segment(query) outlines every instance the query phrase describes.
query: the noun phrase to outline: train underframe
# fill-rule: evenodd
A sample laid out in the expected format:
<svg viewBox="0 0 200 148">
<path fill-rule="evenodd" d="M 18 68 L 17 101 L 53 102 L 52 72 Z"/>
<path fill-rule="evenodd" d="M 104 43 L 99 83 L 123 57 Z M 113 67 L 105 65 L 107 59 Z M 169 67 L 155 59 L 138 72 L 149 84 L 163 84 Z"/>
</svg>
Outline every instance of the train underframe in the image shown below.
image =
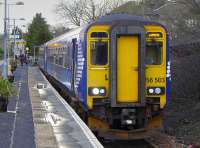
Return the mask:
<svg viewBox="0 0 200 148">
<path fill-rule="evenodd" d="M 103 104 L 99 104 L 94 107 L 94 108 L 90 113 L 88 117 L 88 124 L 90 128 L 99 134 L 97 135 L 108 139 L 142 139 L 147 138 L 150 136 L 150 132 L 156 128 L 162 128 L 162 111 L 159 107 L 157 103 L 147 103 L 147 105 L 142 107 L 119 107 L 111 108 L 110 105 L 109 101 L 107 101 L 103 100 L 108 103 Z"/>
</svg>

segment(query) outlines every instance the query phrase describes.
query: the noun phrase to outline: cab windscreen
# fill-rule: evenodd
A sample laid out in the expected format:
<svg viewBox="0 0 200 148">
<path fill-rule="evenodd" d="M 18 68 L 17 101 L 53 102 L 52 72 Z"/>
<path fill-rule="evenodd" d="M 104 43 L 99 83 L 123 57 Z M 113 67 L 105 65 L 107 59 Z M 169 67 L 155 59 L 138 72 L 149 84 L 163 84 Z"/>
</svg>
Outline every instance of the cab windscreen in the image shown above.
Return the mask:
<svg viewBox="0 0 200 148">
<path fill-rule="evenodd" d="M 163 47 L 161 42 L 158 42 L 154 41 L 152 42 L 147 42 L 146 45 L 146 64 L 149 65 L 158 65 L 162 64 L 162 47 Z"/>
<path fill-rule="evenodd" d="M 91 43 L 91 64 L 94 65 L 106 65 L 108 61 L 108 42 L 96 41 L 92 42 Z"/>
</svg>

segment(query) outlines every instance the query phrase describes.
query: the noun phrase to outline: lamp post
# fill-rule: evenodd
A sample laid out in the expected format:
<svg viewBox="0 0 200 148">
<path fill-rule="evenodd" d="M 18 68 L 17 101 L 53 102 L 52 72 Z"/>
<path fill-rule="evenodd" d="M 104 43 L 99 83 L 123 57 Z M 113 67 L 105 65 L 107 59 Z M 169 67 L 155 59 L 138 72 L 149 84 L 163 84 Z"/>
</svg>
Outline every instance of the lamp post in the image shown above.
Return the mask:
<svg viewBox="0 0 200 148">
<path fill-rule="evenodd" d="M 14 43 L 13 52 L 14 53 L 16 50 L 15 46 L 16 48 L 16 21 L 19 20 L 24 21 L 26 19 L 22 18 L 19 18 L 21 19 L 10 19 L 8 20 L 13 20 L 13 24 L 14 26 L 13 31 L 14 29 L 13 34 L 13 39 Z M 15 58 L 15 54 L 12 55 L 14 55 L 14 59 Z"/>
<path fill-rule="evenodd" d="M 10 6 L 12 6 L 19 5 L 17 6 L 22 5 L 24 5 L 24 2 L 18 1 L 20 2 L 12 3 L 8 3 L 7 5 L 8 9 L 7 7 L 8 11 L 8 32 L 7 37 L 8 35 L 8 41 L 10 37 L 10 33 L 9 35 L 10 31 L 10 20 L 13 20 L 14 22 L 14 31 L 15 29 L 15 21 L 17 20 L 21 20 L 19 19 L 10 19 Z M 12 48 L 10 51 L 10 49 L 9 47 L 7 53 L 8 53 L 7 57 L 8 55 L 8 61 L 7 59 L 8 63 L 7 62 L 8 66 L 10 63 L 9 62 L 10 52 L 11 50 L 12 52 Z M 15 47 L 15 37 L 16 37 L 14 34 L 14 49 Z"/>
<path fill-rule="evenodd" d="M 4 3 L 0 3 L 0 4 L 4 4 L 4 36 L 3 40 L 4 54 L 4 63 L 3 76 L 6 80 L 7 79 L 8 73 L 8 69 L 7 64 L 8 66 L 7 62 L 8 64 L 7 57 L 7 51 L 8 53 L 7 48 L 8 43 L 7 45 L 8 33 L 8 28 L 7 28 L 8 26 L 7 21 L 9 20 L 8 15 L 8 9 L 9 5 L 24 5 L 24 3 L 22 2 L 18 2 L 13 4 L 9 4 L 8 5 L 7 0 L 4 0 Z"/>
<path fill-rule="evenodd" d="M 4 65 L 3 76 L 6 80 L 7 78 L 8 73 L 7 66 L 7 0 L 5 0 L 5 4 L 4 2 L 5 5 L 4 10 L 5 8 L 4 16 L 5 14 L 4 19 L 4 40 L 3 44 L 4 50 Z"/>
<path fill-rule="evenodd" d="M 16 20 L 26 20 L 23 18 L 19 19 L 11 19 L 13 20 L 13 24 L 9 25 L 10 29 L 12 27 L 13 28 L 12 31 L 12 42 L 13 40 L 12 44 L 13 43 L 11 47 L 12 47 L 11 50 L 12 54 L 13 52 L 13 57 L 15 60 L 16 50 L 16 38 L 17 38 L 15 30 L 19 27 L 17 26 L 16 25 Z M 27 26 L 25 25 L 20 25 L 20 29 L 22 26 L 23 28 Z"/>
<path fill-rule="evenodd" d="M 24 2 L 18 1 L 20 2 L 12 3 L 7 4 L 8 9 L 7 7 L 8 11 L 7 9 L 8 13 L 8 25 L 9 27 L 10 25 L 10 6 L 12 6 L 19 5 L 17 6 L 22 5 L 24 5 Z M 8 26 L 8 34 L 9 33 L 10 29 Z M 9 34 L 8 35 L 9 38 Z"/>
</svg>

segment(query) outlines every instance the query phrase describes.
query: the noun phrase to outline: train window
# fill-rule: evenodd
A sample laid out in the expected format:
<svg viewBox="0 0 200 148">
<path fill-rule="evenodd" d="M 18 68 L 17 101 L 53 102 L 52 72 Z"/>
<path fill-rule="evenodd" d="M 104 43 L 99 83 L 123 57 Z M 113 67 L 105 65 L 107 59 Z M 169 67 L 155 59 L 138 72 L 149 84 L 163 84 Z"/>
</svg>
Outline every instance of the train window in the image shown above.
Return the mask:
<svg viewBox="0 0 200 148">
<path fill-rule="evenodd" d="M 160 32 L 149 32 L 146 34 L 147 38 L 162 38 L 163 36 L 164 35 Z"/>
<path fill-rule="evenodd" d="M 147 42 L 146 47 L 146 64 L 149 65 L 160 65 L 162 62 L 162 44 L 163 43 L 154 41 L 152 42 Z"/>
<path fill-rule="evenodd" d="M 91 38 L 108 38 L 108 34 L 105 32 L 92 32 L 91 34 Z"/>
<path fill-rule="evenodd" d="M 59 64 L 59 60 L 57 56 L 55 56 L 55 64 Z"/>
<path fill-rule="evenodd" d="M 54 55 L 53 58 L 53 63 L 56 64 L 56 55 Z"/>
<path fill-rule="evenodd" d="M 63 66 L 63 57 L 59 57 L 59 65 Z"/>
<path fill-rule="evenodd" d="M 54 63 L 54 56 L 50 56 L 50 63 Z"/>
<path fill-rule="evenodd" d="M 106 65 L 108 61 L 108 42 L 94 41 L 96 42 L 91 42 L 91 64 L 94 65 Z"/>
<path fill-rule="evenodd" d="M 72 54 L 73 46 L 72 42 L 67 42 L 67 47 L 65 49 L 65 53 L 64 57 L 65 55 L 64 67 L 67 68 L 71 68 L 72 62 Z"/>
</svg>

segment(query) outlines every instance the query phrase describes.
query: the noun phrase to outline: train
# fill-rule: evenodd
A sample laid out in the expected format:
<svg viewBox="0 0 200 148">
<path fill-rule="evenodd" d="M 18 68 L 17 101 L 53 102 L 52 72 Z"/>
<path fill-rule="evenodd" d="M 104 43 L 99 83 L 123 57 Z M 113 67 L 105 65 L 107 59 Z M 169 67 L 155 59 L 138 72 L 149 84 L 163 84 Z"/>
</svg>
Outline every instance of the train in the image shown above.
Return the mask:
<svg viewBox="0 0 200 148">
<path fill-rule="evenodd" d="M 163 114 L 163 110 L 170 99 L 170 81 L 171 77 L 170 70 L 169 47 L 169 35 L 166 26 L 142 17 L 126 14 L 111 14 L 102 17 L 84 26 L 73 29 L 70 31 L 45 43 L 40 47 L 39 52 L 38 63 L 43 73 L 53 82 L 58 86 L 61 93 L 67 95 L 66 100 L 73 106 L 76 111 L 94 132 L 101 137 L 121 139 L 139 139 L 146 136 L 149 131 L 162 126 Z"/>
</svg>

